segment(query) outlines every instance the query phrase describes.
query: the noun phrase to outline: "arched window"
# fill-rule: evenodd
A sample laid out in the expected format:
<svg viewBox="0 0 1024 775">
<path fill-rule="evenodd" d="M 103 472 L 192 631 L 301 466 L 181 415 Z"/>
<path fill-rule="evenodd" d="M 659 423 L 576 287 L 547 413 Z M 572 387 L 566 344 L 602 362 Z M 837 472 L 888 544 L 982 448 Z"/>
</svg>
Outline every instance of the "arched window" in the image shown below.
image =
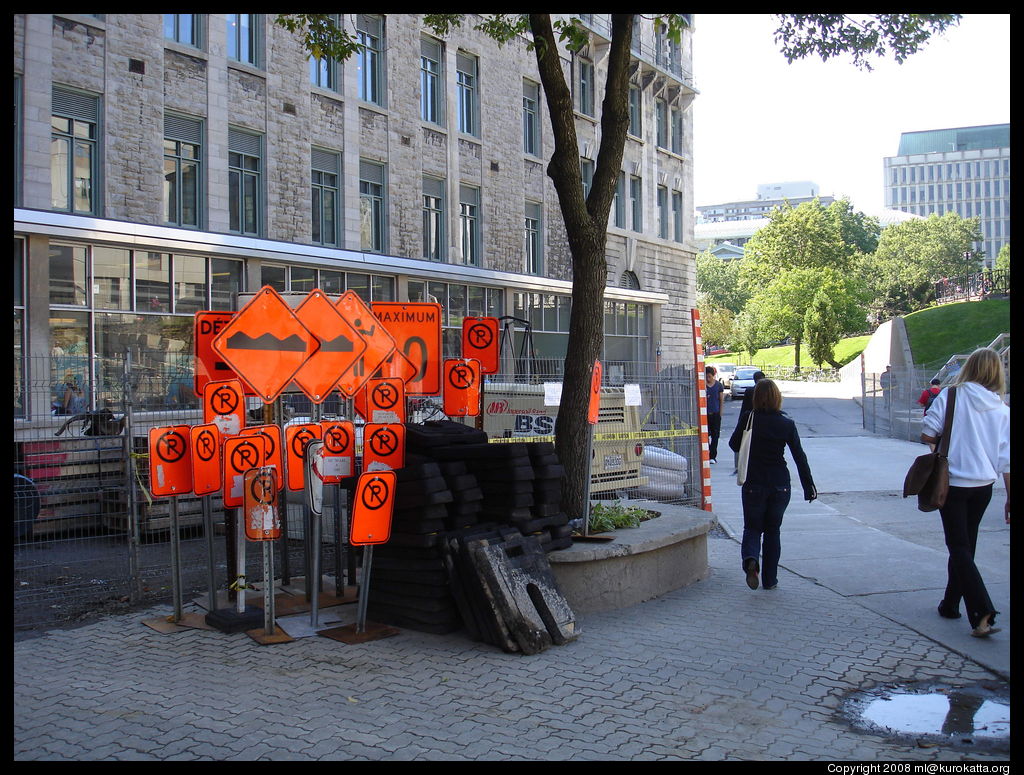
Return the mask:
<svg viewBox="0 0 1024 775">
<path fill-rule="evenodd" d="M 634 272 L 627 270 L 622 273 L 620 277 L 619 286 L 623 288 L 638 290 L 640 289 L 640 284 L 638 279 Z"/>
</svg>

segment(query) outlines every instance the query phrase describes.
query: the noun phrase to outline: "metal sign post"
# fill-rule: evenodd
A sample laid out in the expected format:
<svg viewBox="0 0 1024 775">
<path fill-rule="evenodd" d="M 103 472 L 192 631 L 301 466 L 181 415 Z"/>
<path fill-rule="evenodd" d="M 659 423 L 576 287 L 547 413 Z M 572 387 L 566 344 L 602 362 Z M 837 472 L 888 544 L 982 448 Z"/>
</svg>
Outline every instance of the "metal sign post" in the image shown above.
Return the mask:
<svg viewBox="0 0 1024 775">
<path fill-rule="evenodd" d="M 276 473 L 272 467 L 266 466 L 246 472 L 244 482 L 244 535 L 246 539 L 263 543 L 264 631 L 252 630 L 247 633 L 260 644 L 287 642 L 293 639 L 276 626 L 274 604 L 273 542 L 281 537 L 281 529 L 278 514 L 278 493 Z"/>
<path fill-rule="evenodd" d="M 311 628 L 316 629 L 319 623 L 319 612 L 321 585 L 321 561 L 322 523 L 323 482 L 317 474 L 317 460 L 322 461 L 323 442 L 319 440 L 311 440 L 305 444 L 304 454 L 306 502 L 305 507 L 308 511 L 311 529 L 311 536 L 313 545 L 312 562 L 312 577 L 305 586 L 310 593 L 311 609 Z"/>
</svg>

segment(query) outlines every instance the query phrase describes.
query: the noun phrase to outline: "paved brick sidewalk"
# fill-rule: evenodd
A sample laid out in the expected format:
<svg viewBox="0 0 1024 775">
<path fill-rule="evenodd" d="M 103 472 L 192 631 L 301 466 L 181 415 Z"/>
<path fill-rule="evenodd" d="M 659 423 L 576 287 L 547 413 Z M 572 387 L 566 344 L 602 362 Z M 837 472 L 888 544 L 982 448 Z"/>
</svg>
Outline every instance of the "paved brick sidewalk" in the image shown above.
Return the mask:
<svg viewBox="0 0 1024 775">
<path fill-rule="evenodd" d="M 932 747 L 853 730 L 838 713 L 847 692 L 912 680 L 969 683 L 994 680 L 993 675 L 970 661 L 814 582 L 783 571 L 779 590 L 751 592 L 735 568 L 736 544 L 727 538 L 709 539 L 709 559 L 715 573 L 708 580 L 633 608 L 581 617 L 583 633 L 577 641 L 527 658 L 470 641 L 463 632 L 440 636 L 405 630 L 395 637 L 355 646 L 309 636 L 284 645 L 260 646 L 245 635 L 196 630 L 161 635 L 140 622 L 170 612 L 166 606 L 141 614 L 116 616 L 75 630 L 55 631 L 14 645 L 14 751 L 16 760 L 670 760 L 1003 761 L 1005 756 Z"/>
</svg>

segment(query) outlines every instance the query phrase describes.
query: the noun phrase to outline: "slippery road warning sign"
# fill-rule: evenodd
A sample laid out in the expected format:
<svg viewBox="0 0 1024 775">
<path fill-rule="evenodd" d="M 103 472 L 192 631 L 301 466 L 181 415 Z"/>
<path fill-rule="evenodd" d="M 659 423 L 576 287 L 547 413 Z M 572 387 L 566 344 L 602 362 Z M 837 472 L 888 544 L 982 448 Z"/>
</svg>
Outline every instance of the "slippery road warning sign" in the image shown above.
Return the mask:
<svg viewBox="0 0 1024 775">
<path fill-rule="evenodd" d="M 151 428 L 148 435 L 149 443 L 150 490 L 153 495 L 162 497 L 187 494 L 192 492 L 192 479 L 189 426 L 184 425 Z"/>
<path fill-rule="evenodd" d="M 320 341 L 296 316 L 278 292 L 269 286 L 264 286 L 214 339 L 212 343 L 213 350 L 252 388 L 266 404 L 276 399 L 310 357 L 320 349 Z"/>
<path fill-rule="evenodd" d="M 350 543 L 354 545 L 373 545 L 385 543 L 389 541 L 397 477 L 393 471 L 378 471 L 363 474 L 359 477 L 354 494 Z"/>
<path fill-rule="evenodd" d="M 342 375 L 337 384 L 338 389 L 349 398 L 353 397 L 375 373 L 382 364 L 396 349 L 395 340 L 358 295 L 354 291 L 350 290 L 341 296 L 336 305 L 338 310 L 348 323 L 359 333 L 366 344 L 366 349 L 350 368 Z"/>
</svg>

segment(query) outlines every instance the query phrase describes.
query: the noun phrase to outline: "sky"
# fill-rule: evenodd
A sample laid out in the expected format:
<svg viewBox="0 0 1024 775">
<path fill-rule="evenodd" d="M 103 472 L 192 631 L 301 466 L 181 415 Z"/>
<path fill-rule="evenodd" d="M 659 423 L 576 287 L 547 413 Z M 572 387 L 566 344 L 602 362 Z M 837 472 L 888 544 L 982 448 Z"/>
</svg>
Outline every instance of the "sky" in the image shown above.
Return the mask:
<svg viewBox="0 0 1024 775">
<path fill-rule="evenodd" d="M 896 155 L 902 132 L 1010 122 L 1010 16 L 1006 14 L 965 14 L 958 23 L 899 65 L 892 57 L 873 59 L 870 73 L 855 67 L 847 54 L 822 62 L 816 54 L 788 65 L 773 37 L 778 23 L 771 14 L 697 14 L 694 19 L 693 68 L 698 94 L 693 103 L 695 206 L 755 199 L 758 184 L 808 180 L 818 184 L 821 195 L 848 196 L 855 209 L 872 214 L 884 208 L 883 158 Z"/>
</svg>

